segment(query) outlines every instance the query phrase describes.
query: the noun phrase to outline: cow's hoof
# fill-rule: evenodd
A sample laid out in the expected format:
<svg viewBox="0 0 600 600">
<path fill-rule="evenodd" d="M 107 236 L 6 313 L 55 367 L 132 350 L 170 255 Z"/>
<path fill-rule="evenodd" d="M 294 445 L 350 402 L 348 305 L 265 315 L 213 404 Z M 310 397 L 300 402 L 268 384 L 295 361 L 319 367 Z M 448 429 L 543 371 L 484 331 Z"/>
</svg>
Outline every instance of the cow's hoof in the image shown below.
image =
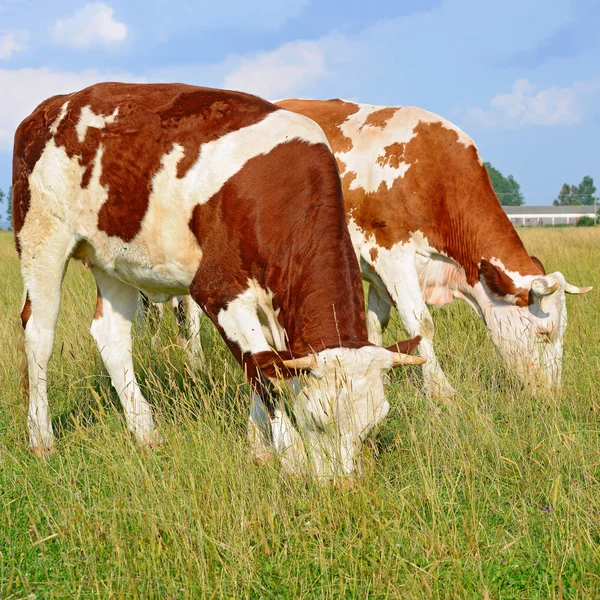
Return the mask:
<svg viewBox="0 0 600 600">
<path fill-rule="evenodd" d="M 163 443 L 163 438 L 161 434 L 155 429 L 151 434 L 147 434 L 142 437 L 138 438 L 138 443 L 140 447 L 145 449 L 152 450 L 159 448 Z"/>
<path fill-rule="evenodd" d="M 29 450 L 32 454 L 38 458 L 46 460 L 52 452 L 52 448 L 49 448 L 43 445 L 39 446 L 29 446 Z"/>
<path fill-rule="evenodd" d="M 446 382 L 445 383 L 439 382 L 427 382 L 425 385 L 425 392 L 427 397 L 432 400 L 437 401 L 443 404 L 447 403 L 454 404 L 459 395 L 456 390 Z"/>
</svg>

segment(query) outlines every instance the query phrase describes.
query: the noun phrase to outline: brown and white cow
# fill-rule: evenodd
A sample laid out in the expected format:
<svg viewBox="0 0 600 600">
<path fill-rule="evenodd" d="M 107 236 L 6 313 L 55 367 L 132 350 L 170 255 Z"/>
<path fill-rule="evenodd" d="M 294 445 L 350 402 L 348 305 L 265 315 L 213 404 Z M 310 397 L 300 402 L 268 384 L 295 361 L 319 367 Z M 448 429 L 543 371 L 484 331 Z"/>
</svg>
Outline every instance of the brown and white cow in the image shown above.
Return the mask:
<svg viewBox="0 0 600 600">
<path fill-rule="evenodd" d="M 31 450 L 42 455 L 53 447 L 53 433 L 48 407 L 46 379 L 60 304 L 62 278 L 71 256 L 89 263 L 98 287 L 97 305 L 91 330 L 124 409 L 128 426 L 142 445 L 161 441 L 149 407 L 135 380 L 132 359 L 131 325 L 136 309 L 139 289 L 156 302 L 189 292 L 213 321 L 260 396 L 256 401 L 263 419 L 254 421 L 256 452 L 276 449 L 288 470 L 313 472 L 322 478 L 355 470 L 361 440 L 389 409 L 383 393 L 383 374 L 397 364 L 421 364 L 421 360 L 368 343 L 360 274 L 347 229 L 338 170 L 322 130 L 313 121 L 247 94 L 189 86 L 102 83 L 69 95 L 49 98 L 21 123 L 16 133 L 13 164 L 14 226 L 25 291 L 22 314 L 30 391 L 28 420 Z M 271 393 L 270 379 L 279 371 L 286 377 L 307 370 L 306 384 L 293 401 L 298 430 Z M 411 341 L 399 347 L 409 350 Z"/>
<path fill-rule="evenodd" d="M 441 117 L 416 107 L 385 107 L 335 100 L 324 101 L 291 99 L 278 102 L 280 106 L 311 118 L 323 128 L 335 155 L 341 175 L 348 225 L 364 278 L 370 283 L 368 303 L 369 340 L 379 344 L 393 304 L 409 334 L 422 336 L 418 352 L 428 360 L 423 366 L 426 390 L 446 397 L 454 392 L 436 358 L 433 347 L 434 328 L 427 306 L 441 306 L 459 298 L 464 300 L 481 316 L 507 366 L 538 391 L 560 386 L 564 331 L 567 317 L 564 292 L 578 294 L 591 290 L 570 285 L 559 271 L 548 275 L 539 261 L 529 256 L 498 200 L 474 142 L 456 126 Z"/>
</svg>

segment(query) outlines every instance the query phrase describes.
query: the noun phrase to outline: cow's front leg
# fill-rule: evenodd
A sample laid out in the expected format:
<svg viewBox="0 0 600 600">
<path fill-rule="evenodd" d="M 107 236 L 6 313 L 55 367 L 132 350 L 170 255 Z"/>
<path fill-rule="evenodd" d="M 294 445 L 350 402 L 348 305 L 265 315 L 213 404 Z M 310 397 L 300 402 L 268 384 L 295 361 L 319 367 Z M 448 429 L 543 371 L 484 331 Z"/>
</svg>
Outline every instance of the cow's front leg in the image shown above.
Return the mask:
<svg viewBox="0 0 600 600">
<path fill-rule="evenodd" d="M 426 394 L 430 397 L 445 399 L 449 399 L 455 396 L 456 392 L 447 379 L 437 359 L 433 346 L 434 330 L 434 324 L 428 309 L 421 289 L 415 264 L 415 257 L 414 250 L 409 243 L 402 247 L 397 246 L 389 250 L 380 248 L 372 266 L 381 280 L 398 311 L 401 321 L 410 336 L 421 335 L 421 341 L 418 347 L 418 354 L 428 360 L 423 365 L 424 386 Z"/>
</svg>

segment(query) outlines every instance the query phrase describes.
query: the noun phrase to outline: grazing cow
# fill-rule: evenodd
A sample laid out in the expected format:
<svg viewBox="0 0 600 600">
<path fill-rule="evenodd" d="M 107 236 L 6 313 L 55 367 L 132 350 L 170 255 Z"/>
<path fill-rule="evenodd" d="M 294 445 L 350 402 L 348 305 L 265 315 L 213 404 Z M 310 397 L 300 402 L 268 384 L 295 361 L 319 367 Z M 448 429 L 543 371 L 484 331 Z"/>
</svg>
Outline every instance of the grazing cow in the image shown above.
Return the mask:
<svg viewBox="0 0 600 600">
<path fill-rule="evenodd" d="M 433 347 L 433 324 L 427 306 L 442 306 L 458 298 L 465 300 L 484 320 L 492 339 L 509 368 L 538 391 L 560 387 L 563 343 L 566 320 L 565 293 L 578 294 L 591 290 L 568 284 L 560 271 L 547 275 L 538 259 L 529 256 L 498 200 L 474 142 L 453 124 L 436 115 L 416 107 L 383 107 L 336 100 L 320 101 L 291 99 L 278 102 L 279 106 L 311 118 L 323 128 L 333 150 L 340 171 L 349 229 L 364 279 L 369 282 L 368 317 L 369 340 L 379 344 L 393 304 L 409 334 L 422 336 L 418 352 L 428 360 L 423 366 L 426 390 L 434 395 L 449 396 L 454 392 L 436 358 Z"/>
<path fill-rule="evenodd" d="M 14 227 L 25 291 L 22 314 L 30 391 L 28 420 L 31 451 L 43 455 L 53 447 L 53 435 L 47 400 L 46 376 L 53 345 L 64 272 L 71 256 L 89 263 L 98 286 L 97 303 L 91 331 L 122 404 L 128 425 L 140 444 L 151 445 L 160 441 L 149 406 L 135 379 L 131 350 L 131 328 L 140 289 L 154 302 L 189 292 L 212 320 L 244 370 L 256 394 L 255 443 L 280 454 L 285 468 L 325 477 L 350 473 L 356 468 L 361 439 L 384 417 L 389 407 L 383 393 L 383 374 L 397 364 L 421 364 L 422 359 L 369 344 L 360 275 L 347 229 L 338 170 L 322 130 L 313 121 L 247 94 L 189 86 L 103 83 L 72 94 L 50 98 L 23 121 L 16 132 L 13 165 Z M 280 374 L 287 378 L 305 371 L 305 384 L 292 401 L 297 430 L 279 400 L 270 379 Z M 409 351 L 413 340 L 395 347 Z"/>
</svg>

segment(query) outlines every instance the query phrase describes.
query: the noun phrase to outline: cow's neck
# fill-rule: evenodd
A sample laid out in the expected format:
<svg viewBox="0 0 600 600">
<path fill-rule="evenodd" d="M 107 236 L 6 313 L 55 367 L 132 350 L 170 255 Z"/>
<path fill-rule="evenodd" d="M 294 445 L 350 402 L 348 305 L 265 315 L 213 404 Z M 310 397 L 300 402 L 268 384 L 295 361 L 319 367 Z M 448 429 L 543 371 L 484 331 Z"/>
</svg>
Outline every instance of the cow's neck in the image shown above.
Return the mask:
<svg viewBox="0 0 600 600">
<path fill-rule="evenodd" d="M 431 232 L 433 245 L 457 262 L 464 269 L 467 285 L 474 286 L 479 280 L 479 266 L 482 258 L 493 262 L 505 270 L 522 276 L 539 274 L 539 270 L 527 252 L 515 229 L 498 201 L 485 171 L 485 167 L 481 166 L 481 174 L 472 177 L 470 188 L 463 192 L 469 197 L 469 201 L 458 197 L 452 188 L 447 189 L 445 226 L 442 234 L 435 230 Z"/>
<path fill-rule="evenodd" d="M 331 228 L 327 235 L 316 235 L 308 257 L 301 241 L 291 245 L 285 261 L 287 268 L 278 274 L 277 279 L 287 284 L 285 293 L 275 294 L 275 302 L 281 309 L 279 320 L 286 332 L 289 346 L 294 353 L 302 354 L 334 347 L 356 347 L 366 344 L 368 339 L 364 303 L 364 295 L 359 269 L 345 225 L 341 223 L 336 236 L 332 235 Z"/>
<path fill-rule="evenodd" d="M 469 195 L 479 200 L 469 206 L 461 205 L 460 199 L 452 196 L 449 189 L 446 204 L 445 227 L 438 227 L 422 232 L 434 252 L 429 263 L 419 269 L 419 276 L 427 304 L 440 305 L 450 302 L 453 297 L 465 299 L 483 317 L 498 301 L 482 283 L 479 268 L 482 259 L 486 259 L 505 272 L 515 281 L 515 287 L 520 287 L 520 283 L 540 274 L 538 267 L 532 260 L 511 223 L 500 205 L 486 176 L 474 180 Z"/>
</svg>

